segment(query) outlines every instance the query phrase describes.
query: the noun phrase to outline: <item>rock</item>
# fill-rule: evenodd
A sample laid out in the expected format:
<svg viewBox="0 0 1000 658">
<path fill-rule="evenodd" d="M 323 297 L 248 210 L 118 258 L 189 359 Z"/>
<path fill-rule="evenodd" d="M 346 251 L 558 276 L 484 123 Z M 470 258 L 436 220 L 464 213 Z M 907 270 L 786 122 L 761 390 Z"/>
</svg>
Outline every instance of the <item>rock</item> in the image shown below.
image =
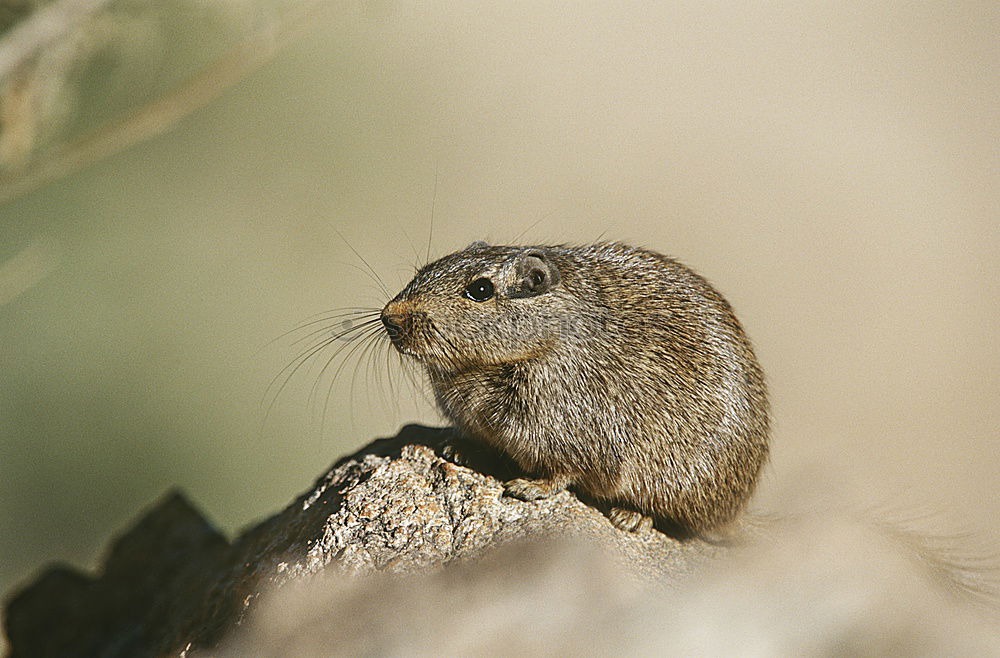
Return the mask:
<svg viewBox="0 0 1000 658">
<path fill-rule="evenodd" d="M 361 579 L 343 578 L 329 572 L 290 583 L 262 600 L 236 632 L 207 654 L 215 658 L 286 656 L 328 658 L 359 656 L 681 656 L 835 656 L 839 655 L 1000 656 L 1000 634 L 995 605 L 984 608 L 942 586 L 908 546 L 875 526 L 835 515 L 783 521 L 758 538 L 705 563 L 692 578 L 670 578 L 669 588 L 631 581 L 606 547 L 577 537 L 505 544 L 476 560 L 464 560 L 445 569 L 391 577 L 381 573 Z"/>
<path fill-rule="evenodd" d="M 316 574 L 418 573 L 476 557 L 489 550 L 521 540 L 558 537 L 582 538 L 606 548 L 625 578 L 670 583 L 725 549 L 694 539 L 679 538 L 655 530 L 634 534 L 616 530 L 599 510 L 566 491 L 547 500 L 526 502 L 503 496 L 502 480 L 510 475 L 510 465 L 467 445 L 467 467 L 450 458 L 456 443 L 450 430 L 408 425 L 394 438 L 377 440 L 359 452 L 336 463 L 314 486 L 280 513 L 263 521 L 230 543 L 179 493 L 170 493 L 112 546 L 97 577 L 90 577 L 64 567 L 54 567 L 9 600 L 4 618 L 12 656 L 69 655 L 133 656 L 181 653 L 214 646 L 244 619 L 264 592 Z"/>
</svg>

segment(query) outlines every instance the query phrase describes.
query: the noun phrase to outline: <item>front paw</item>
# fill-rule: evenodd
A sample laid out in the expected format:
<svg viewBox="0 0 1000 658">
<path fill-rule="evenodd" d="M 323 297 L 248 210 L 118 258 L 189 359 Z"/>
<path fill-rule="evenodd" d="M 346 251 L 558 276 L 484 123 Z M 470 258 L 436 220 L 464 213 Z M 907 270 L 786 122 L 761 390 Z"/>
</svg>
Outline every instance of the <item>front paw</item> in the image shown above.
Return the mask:
<svg viewBox="0 0 1000 658">
<path fill-rule="evenodd" d="M 550 497 L 566 489 L 568 482 L 559 478 L 545 479 L 537 479 L 517 478 L 504 483 L 506 493 L 515 498 L 526 501 L 532 501 Z"/>
<path fill-rule="evenodd" d="M 467 458 L 464 450 L 456 445 L 455 442 L 449 442 L 441 445 L 441 456 L 447 460 L 458 465 L 464 466 L 468 466 Z"/>
</svg>

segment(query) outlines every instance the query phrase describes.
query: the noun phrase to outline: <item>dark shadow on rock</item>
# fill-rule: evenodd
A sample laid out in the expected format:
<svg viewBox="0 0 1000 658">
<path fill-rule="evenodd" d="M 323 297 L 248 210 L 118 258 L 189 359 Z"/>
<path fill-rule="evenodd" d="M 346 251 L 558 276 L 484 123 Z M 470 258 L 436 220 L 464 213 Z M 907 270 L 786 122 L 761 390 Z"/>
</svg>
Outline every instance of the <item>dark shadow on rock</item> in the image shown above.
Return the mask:
<svg viewBox="0 0 1000 658">
<path fill-rule="evenodd" d="M 375 440 L 356 454 L 340 460 L 335 467 L 346 461 L 353 460 L 368 454 L 390 457 L 399 457 L 404 445 L 420 445 L 430 448 L 438 456 L 457 465 L 465 466 L 486 475 L 491 476 L 502 482 L 517 477 L 522 477 L 526 475 L 514 462 L 501 453 L 480 442 L 468 439 L 451 427 L 434 428 L 416 424 L 409 424 L 404 426 L 396 437 Z"/>
</svg>

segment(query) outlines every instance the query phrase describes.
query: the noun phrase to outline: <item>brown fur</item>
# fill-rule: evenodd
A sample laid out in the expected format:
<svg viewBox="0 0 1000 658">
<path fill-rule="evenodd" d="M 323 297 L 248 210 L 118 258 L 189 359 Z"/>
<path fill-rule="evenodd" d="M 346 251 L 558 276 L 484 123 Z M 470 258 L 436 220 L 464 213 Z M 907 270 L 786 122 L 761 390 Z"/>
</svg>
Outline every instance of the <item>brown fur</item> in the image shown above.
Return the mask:
<svg viewBox="0 0 1000 658">
<path fill-rule="evenodd" d="M 612 507 L 609 516 L 617 526 L 632 530 L 648 526 L 648 517 L 666 520 L 694 533 L 710 530 L 734 518 L 750 496 L 768 450 L 769 411 L 762 373 L 750 344 L 728 303 L 707 281 L 677 261 L 654 252 L 611 242 L 586 246 L 513 247 L 476 244 L 422 267 L 404 290 L 386 305 L 381 315 L 397 349 L 424 365 L 441 410 L 463 434 L 501 450 L 536 480 L 520 479 L 508 483 L 508 492 L 525 500 L 548 496 L 569 486 Z M 471 283 L 485 277 L 494 284 L 494 296 L 477 302 L 464 292 Z"/>
</svg>

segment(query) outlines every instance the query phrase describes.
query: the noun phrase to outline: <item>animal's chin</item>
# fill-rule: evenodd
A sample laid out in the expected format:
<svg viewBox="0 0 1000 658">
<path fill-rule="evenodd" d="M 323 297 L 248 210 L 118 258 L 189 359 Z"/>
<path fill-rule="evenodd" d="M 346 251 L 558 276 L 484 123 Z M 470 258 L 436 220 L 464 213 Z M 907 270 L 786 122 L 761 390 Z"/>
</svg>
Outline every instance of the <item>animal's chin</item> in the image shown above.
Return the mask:
<svg viewBox="0 0 1000 658">
<path fill-rule="evenodd" d="M 504 365 L 503 363 L 483 363 L 479 361 L 471 361 L 465 358 L 452 356 L 441 352 L 434 346 L 428 346 L 401 340 L 393 342 L 394 349 L 406 358 L 414 361 L 424 367 L 442 373 L 457 373 L 480 369 L 486 367 Z"/>
<path fill-rule="evenodd" d="M 393 341 L 393 346 L 397 351 L 400 354 L 408 358 L 414 359 L 421 362 L 423 359 L 422 355 L 415 351 L 412 346 Z"/>
<path fill-rule="evenodd" d="M 427 365 L 429 361 L 435 360 L 424 352 L 413 345 L 402 341 L 393 341 L 393 346 L 397 352 L 406 358 L 411 359 L 423 365 Z"/>
<path fill-rule="evenodd" d="M 406 357 L 420 360 L 421 356 L 420 352 L 414 348 L 412 341 L 407 337 L 405 337 L 398 332 L 388 332 L 389 341 L 398 353 Z"/>
<path fill-rule="evenodd" d="M 448 358 L 447 356 L 435 353 L 416 353 L 408 356 L 429 370 L 444 374 L 459 372 L 468 369 L 469 365 L 453 358 Z"/>
<path fill-rule="evenodd" d="M 433 355 L 413 353 L 407 355 L 422 366 L 440 371 L 454 370 L 454 364 L 446 359 Z"/>
</svg>

